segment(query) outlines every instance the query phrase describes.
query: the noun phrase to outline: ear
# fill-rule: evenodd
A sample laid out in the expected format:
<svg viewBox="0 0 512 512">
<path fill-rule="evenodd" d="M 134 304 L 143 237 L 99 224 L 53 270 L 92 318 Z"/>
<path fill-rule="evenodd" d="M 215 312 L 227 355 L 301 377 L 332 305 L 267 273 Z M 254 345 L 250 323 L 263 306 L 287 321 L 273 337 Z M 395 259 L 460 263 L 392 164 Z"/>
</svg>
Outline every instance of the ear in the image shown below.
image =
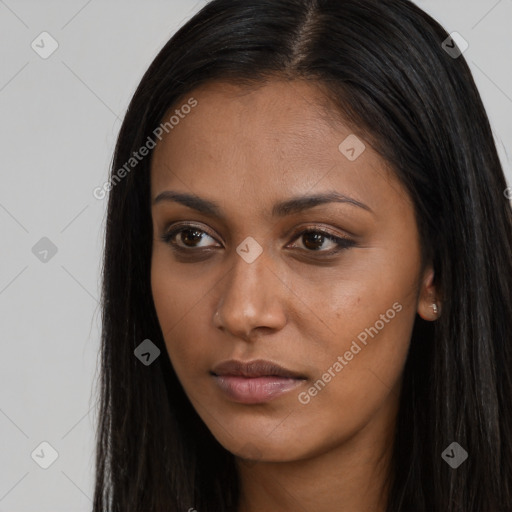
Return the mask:
<svg viewBox="0 0 512 512">
<path fill-rule="evenodd" d="M 428 321 L 436 321 L 441 312 L 441 305 L 434 282 L 434 269 L 429 265 L 426 269 L 423 275 L 419 292 L 419 296 L 417 310 L 418 313 L 421 318 Z"/>
</svg>

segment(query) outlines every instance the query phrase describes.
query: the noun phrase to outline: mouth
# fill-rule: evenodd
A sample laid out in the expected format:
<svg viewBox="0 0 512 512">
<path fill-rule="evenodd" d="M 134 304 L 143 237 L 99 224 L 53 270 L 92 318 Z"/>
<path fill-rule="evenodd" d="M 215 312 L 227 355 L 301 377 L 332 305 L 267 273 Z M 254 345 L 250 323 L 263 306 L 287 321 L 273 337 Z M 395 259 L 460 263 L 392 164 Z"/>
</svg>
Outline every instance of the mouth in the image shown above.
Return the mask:
<svg viewBox="0 0 512 512">
<path fill-rule="evenodd" d="M 285 368 L 269 361 L 257 360 L 246 362 L 234 360 L 229 360 L 216 365 L 211 372 L 218 387 L 232 400 L 239 403 L 251 404 L 262 403 L 272 400 L 301 385 L 307 378 L 297 372 Z"/>
</svg>

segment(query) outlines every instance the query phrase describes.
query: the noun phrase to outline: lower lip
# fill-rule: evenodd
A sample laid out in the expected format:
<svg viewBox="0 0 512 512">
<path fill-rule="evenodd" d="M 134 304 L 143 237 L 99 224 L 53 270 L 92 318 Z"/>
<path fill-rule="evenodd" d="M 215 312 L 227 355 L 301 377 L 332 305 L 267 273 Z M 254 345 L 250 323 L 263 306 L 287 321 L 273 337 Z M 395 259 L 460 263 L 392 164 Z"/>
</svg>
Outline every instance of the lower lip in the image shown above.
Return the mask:
<svg viewBox="0 0 512 512">
<path fill-rule="evenodd" d="M 221 390 L 225 392 L 232 400 L 240 403 L 253 404 L 266 402 L 272 400 L 293 389 L 301 385 L 304 379 L 290 378 L 270 376 L 249 378 L 238 376 L 218 376 L 214 376 L 215 381 Z"/>
</svg>

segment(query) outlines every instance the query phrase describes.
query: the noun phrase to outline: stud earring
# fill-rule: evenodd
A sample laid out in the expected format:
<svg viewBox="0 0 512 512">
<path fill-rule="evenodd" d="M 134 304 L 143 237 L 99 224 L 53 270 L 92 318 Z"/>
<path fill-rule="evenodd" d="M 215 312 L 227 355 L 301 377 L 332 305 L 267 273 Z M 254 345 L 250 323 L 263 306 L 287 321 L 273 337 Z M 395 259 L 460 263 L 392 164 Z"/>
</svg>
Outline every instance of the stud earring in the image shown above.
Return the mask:
<svg viewBox="0 0 512 512">
<path fill-rule="evenodd" d="M 434 314 L 437 315 L 438 311 L 438 307 L 436 303 L 433 303 L 432 306 Z"/>
</svg>

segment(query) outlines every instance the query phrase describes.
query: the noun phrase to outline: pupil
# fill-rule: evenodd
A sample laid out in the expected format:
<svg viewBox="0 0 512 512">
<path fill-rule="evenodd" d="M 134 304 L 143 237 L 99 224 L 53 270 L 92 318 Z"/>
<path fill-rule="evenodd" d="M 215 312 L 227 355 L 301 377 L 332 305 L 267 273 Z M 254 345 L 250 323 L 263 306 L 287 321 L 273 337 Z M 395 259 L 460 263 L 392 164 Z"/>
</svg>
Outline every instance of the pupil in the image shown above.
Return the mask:
<svg viewBox="0 0 512 512">
<path fill-rule="evenodd" d="M 318 250 L 322 244 L 325 236 L 319 233 L 307 233 L 303 235 L 304 239 L 304 244 L 307 248 L 315 250 Z M 312 244 L 312 246 L 309 245 Z M 314 245 L 317 244 L 319 245 Z"/>
<path fill-rule="evenodd" d="M 196 242 L 200 241 L 202 237 L 202 233 L 200 231 L 192 229 L 187 229 L 182 232 L 182 241 L 187 245 L 190 241 L 190 245 L 194 245 L 194 242 Z"/>
</svg>

